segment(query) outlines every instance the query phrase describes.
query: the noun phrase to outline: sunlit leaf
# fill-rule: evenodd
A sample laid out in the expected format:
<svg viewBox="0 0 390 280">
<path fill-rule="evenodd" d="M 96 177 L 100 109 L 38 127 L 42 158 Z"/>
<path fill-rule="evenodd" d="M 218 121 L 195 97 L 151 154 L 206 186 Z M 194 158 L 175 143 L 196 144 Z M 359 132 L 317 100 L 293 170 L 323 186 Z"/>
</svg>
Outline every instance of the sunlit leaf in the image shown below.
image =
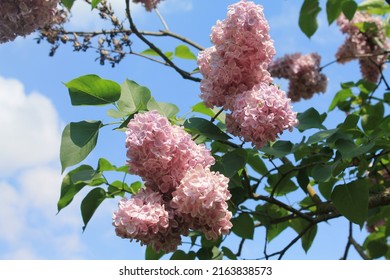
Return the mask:
<svg viewBox="0 0 390 280">
<path fill-rule="evenodd" d="M 141 110 L 146 110 L 148 102 L 151 98 L 151 94 L 150 90 L 146 87 L 140 85 L 133 81 L 127 79 L 121 86 L 121 96 L 118 102 L 117 102 L 119 110 L 128 114 L 133 114 Z"/>
<path fill-rule="evenodd" d="M 79 163 L 86 158 L 95 147 L 97 142 L 99 129 L 102 127 L 102 122 L 98 121 L 83 121 L 82 122 L 72 123 L 68 124 L 63 130 L 60 150 L 60 159 L 62 167 L 62 172 L 68 167 Z"/>
<path fill-rule="evenodd" d="M 155 110 L 157 111 L 162 115 L 168 118 L 168 119 L 175 116 L 179 111 L 179 109 L 176 105 L 169 103 L 161 102 L 157 102 L 153 97 L 148 101 L 147 105 L 147 109 L 150 111 Z"/>
<path fill-rule="evenodd" d="M 96 8 L 97 5 L 101 2 L 103 1 L 101 0 L 92 0 L 91 3 L 91 5 L 92 9 Z"/>
<path fill-rule="evenodd" d="M 197 58 L 191 51 L 188 46 L 184 45 L 180 45 L 175 48 L 175 56 L 183 59 L 196 60 L 197 60 Z"/>
<path fill-rule="evenodd" d="M 115 102 L 120 99 L 121 92 L 120 87 L 116 82 L 109 80 L 103 79 L 96 75 L 86 75 L 78 78 L 74 79 L 69 82 L 65 84 L 68 89 L 71 100 L 72 105 L 76 106 L 81 105 L 99 105 L 110 104 Z"/>
</svg>

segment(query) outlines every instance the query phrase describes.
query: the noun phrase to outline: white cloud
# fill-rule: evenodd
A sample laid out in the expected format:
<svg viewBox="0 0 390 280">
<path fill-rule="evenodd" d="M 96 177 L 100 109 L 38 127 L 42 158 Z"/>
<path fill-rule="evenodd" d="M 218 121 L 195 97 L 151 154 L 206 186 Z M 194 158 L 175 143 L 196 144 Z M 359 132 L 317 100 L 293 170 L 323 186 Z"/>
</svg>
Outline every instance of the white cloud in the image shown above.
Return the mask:
<svg viewBox="0 0 390 280">
<path fill-rule="evenodd" d="M 54 106 L 48 98 L 36 92 L 26 94 L 23 85 L 20 81 L 12 79 L 6 79 L 0 76 L 0 126 L 1 130 L 0 147 L 0 245 L 0 259 L 47 259 L 51 258 L 70 259 L 83 258 L 85 248 L 81 240 L 81 220 L 79 208 L 70 208 L 62 215 L 56 215 L 57 211 L 56 203 L 59 197 L 62 177 L 58 162 L 61 122 Z"/>
<path fill-rule="evenodd" d="M 0 147 L 0 175 L 4 176 L 20 169 L 48 162 L 58 158 L 60 139 L 60 124 L 56 110 L 50 100 L 44 96 L 36 92 L 27 95 L 24 91 L 23 85 L 18 80 L 0 78 L 0 126 L 1 130 Z"/>
</svg>

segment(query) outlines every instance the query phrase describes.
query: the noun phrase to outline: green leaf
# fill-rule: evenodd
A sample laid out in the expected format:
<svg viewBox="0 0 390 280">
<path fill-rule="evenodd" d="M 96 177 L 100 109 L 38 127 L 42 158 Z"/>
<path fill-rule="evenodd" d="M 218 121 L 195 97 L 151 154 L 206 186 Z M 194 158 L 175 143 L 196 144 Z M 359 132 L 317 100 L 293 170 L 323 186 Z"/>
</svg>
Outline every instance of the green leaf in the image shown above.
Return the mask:
<svg viewBox="0 0 390 280">
<path fill-rule="evenodd" d="M 291 153 L 292 147 L 293 149 L 293 144 L 289 141 L 285 141 L 279 140 L 281 141 L 277 141 L 269 146 L 265 146 L 261 149 L 260 150 L 265 153 L 273 156 L 277 158 L 281 158 Z"/>
<path fill-rule="evenodd" d="M 64 129 L 62 136 L 60 151 L 60 159 L 62 167 L 62 172 L 68 167 L 76 164 L 84 160 L 95 147 L 97 142 L 99 129 L 103 126 L 101 121 L 80 121 L 82 122 L 72 123 L 68 124 Z"/>
<path fill-rule="evenodd" d="M 184 127 L 188 130 L 195 134 L 199 134 L 213 140 L 220 140 L 225 141 L 231 138 L 225 133 L 217 126 L 209 121 L 201 118 L 194 117 L 194 118 L 187 119 L 184 124 Z"/>
<path fill-rule="evenodd" d="M 61 2 L 68 10 L 72 10 L 71 9 L 73 5 L 76 0 L 61 0 Z"/>
<path fill-rule="evenodd" d="M 120 112 L 124 112 L 128 115 L 133 114 L 141 110 L 146 110 L 148 102 L 151 98 L 151 92 L 147 87 L 141 86 L 135 82 L 127 79 L 121 86 L 121 95 L 120 99 L 117 103 Z"/>
<path fill-rule="evenodd" d="M 101 2 L 103 1 L 101 0 L 92 0 L 91 5 L 92 9 L 96 8 L 97 5 Z"/>
<path fill-rule="evenodd" d="M 84 224 L 83 229 L 84 232 L 85 230 L 87 225 L 93 215 L 98 207 L 103 201 L 106 197 L 106 193 L 104 189 L 100 188 L 94 188 L 88 193 L 82 201 L 81 204 L 81 212 Z"/>
<path fill-rule="evenodd" d="M 170 51 L 168 51 L 163 54 L 170 60 L 172 60 L 174 56 L 174 53 Z"/>
<path fill-rule="evenodd" d="M 221 248 L 224 255 L 225 256 L 230 259 L 233 260 L 237 260 L 237 256 L 228 248 L 224 246 L 221 247 L 223 248 Z"/>
<path fill-rule="evenodd" d="M 147 246 L 145 252 L 145 260 L 159 260 L 165 253 L 163 251 L 155 252 L 152 246 Z"/>
<path fill-rule="evenodd" d="M 59 212 L 71 203 L 74 197 L 81 189 L 87 185 L 85 182 L 83 182 L 75 183 L 72 179 L 73 176 L 77 174 L 82 173 L 86 171 L 89 172 L 93 171 L 94 173 L 94 170 L 91 166 L 87 165 L 82 165 L 71 171 L 65 175 L 62 182 L 61 187 L 60 197 L 57 203 L 57 207 L 58 211 Z"/>
<path fill-rule="evenodd" d="M 301 242 L 303 250 L 306 252 L 309 250 L 313 242 L 317 232 L 317 225 L 315 224 L 310 227 L 310 228 L 301 238 Z M 291 227 L 299 234 L 309 226 L 309 222 L 305 220 L 301 219 L 295 219 L 291 221 Z"/>
<path fill-rule="evenodd" d="M 144 55 L 155 56 L 159 56 L 159 54 L 154 50 L 150 48 L 149 48 L 145 50 L 140 53 L 140 54 Z"/>
<path fill-rule="evenodd" d="M 299 121 L 298 130 L 302 132 L 308 129 L 313 128 L 326 129 L 322 124 L 326 116 L 327 115 L 320 115 L 318 111 L 317 110 L 313 108 L 309 108 L 309 109 L 302 113 L 299 113 L 297 117 Z"/>
<path fill-rule="evenodd" d="M 191 51 L 188 46 L 184 45 L 180 45 L 175 48 L 175 56 L 179 58 L 193 60 L 197 60 L 197 58 Z"/>
<path fill-rule="evenodd" d="M 147 104 L 147 109 L 150 111 L 155 110 L 159 112 L 162 115 L 168 118 L 168 119 L 174 117 L 179 112 L 179 108 L 175 105 L 170 103 L 160 102 L 158 102 L 152 97 Z"/>
<path fill-rule="evenodd" d="M 253 220 L 249 214 L 245 213 L 241 213 L 237 218 L 232 218 L 231 221 L 233 225 L 232 230 L 237 236 L 247 239 L 253 239 L 254 233 L 254 225 Z"/>
<path fill-rule="evenodd" d="M 311 175 L 317 183 L 318 182 L 325 182 L 332 178 L 332 166 L 330 165 L 324 164 L 320 164 L 315 166 L 314 166 L 311 171 Z"/>
<path fill-rule="evenodd" d="M 218 171 L 226 176 L 226 177 L 231 178 L 238 172 L 244 168 L 247 162 L 248 155 L 245 149 L 239 148 L 227 153 L 219 159 L 218 160 L 217 162 L 212 168 L 213 171 Z"/>
<path fill-rule="evenodd" d="M 213 256 L 212 248 L 208 247 L 206 248 L 200 248 L 196 254 L 200 261 L 201 260 L 211 260 Z"/>
<path fill-rule="evenodd" d="M 369 132 L 374 130 L 377 128 L 378 124 L 382 122 L 384 115 L 384 104 L 381 102 L 376 103 L 378 104 L 372 105 L 368 105 L 364 107 L 365 112 L 366 113 L 362 115 L 361 121 L 362 119 L 362 126 L 365 132 Z"/>
<path fill-rule="evenodd" d="M 375 146 L 375 142 L 373 141 L 369 142 L 369 143 L 364 145 L 358 146 L 352 141 L 344 139 L 340 139 L 335 142 L 335 144 L 337 149 L 341 154 L 344 159 L 349 159 L 366 153 L 370 150 Z"/>
<path fill-rule="evenodd" d="M 333 110 L 342 103 L 346 101 L 348 99 L 354 96 L 352 92 L 351 88 L 346 88 L 337 92 L 332 101 L 330 107 L 329 105 L 328 111 L 332 111 Z"/>
<path fill-rule="evenodd" d="M 217 114 L 219 110 L 217 108 L 211 109 L 207 107 L 206 106 L 204 102 L 200 102 L 198 103 L 192 107 L 191 106 L 192 112 L 197 112 L 211 117 L 214 118 L 216 114 Z M 223 112 L 218 115 L 217 120 L 218 120 L 222 123 L 225 123 L 226 114 Z"/>
<path fill-rule="evenodd" d="M 170 260 L 194 260 L 196 257 L 196 253 L 193 251 L 189 251 L 191 252 L 186 253 L 182 250 L 178 250 L 174 252 L 170 258 Z"/>
<path fill-rule="evenodd" d="M 330 130 L 326 130 L 318 132 L 309 137 L 307 143 L 308 145 L 320 142 L 326 140 L 335 134 L 338 130 L 339 129 L 332 129 Z"/>
<path fill-rule="evenodd" d="M 302 190 L 306 193 L 308 192 L 307 189 L 307 187 L 310 182 L 307 171 L 306 167 L 305 169 L 300 169 L 298 172 L 297 177 L 297 181 Z"/>
<path fill-rule="evenodd" d="M 253 149 L 249 149 L 251 150 L 247 150 L 248 154 L 248 159 L 247 161 L 250 167 L 256 172 L 262 175 L 266 174 L 268 171 L 268 170 L 264 162 L 259 156 L 257 150 Z"/>
<path fill-rule="evenodd" d="M 298 188 L 295 183 L 291 180 L 291 176 L 295 175 L 293 174 L 295 173 L 290 173 L 289 176 L 281 174 L 273 174 L 268 177 L 268 182 L 270 186 L 264 188 L 267 192 L 272 193 L 275 187 L 274 195 L 277 196 L 282 196 L 292 192 L 298 189 Z"/>
<path fill-rule="evenodd" d="M 101 105 L 110 104 L 116 102 L 120 97 L 121 93 L 120 86 L 116 82 L 109 80 L 105 80 L 96 75 L 86 75 L 78 78 L 74 79 L 69 82 L 65 84 L 68 89 L 71 100 L 72 105 L 76 106 L 83 105 Z"/>
<path fill-rule="evenodd" d="M 310 38 L 316 31 L 318 27 L 317 16 L 321 10 L 318 0 L 304 0 L 304 2 L 302 5 L 299 16 L 299 26 L 302 31 L 306 36 Z"/>
<path fill-rule="evenodd" d="M 327 0 L 326 7 L 327 17 L 329 25 L 333 23 L 339 16 L 342 10 L 342 6 L 345 1 L 346 0 Z"/>
<path fill-rule="evenodd" d="M 342 8 L 343 13 L 346 17 L 347 19 L 352 20 L 354 16 L 356 11 L 357 11 L 358 7 L 357 3 L 354 1 L 347 1 L 343 3 Z"/>
<path fill-rule="evenodd" d="M 329 181 L 325 182 L 321 182 L 317 185 L 319 185 L 319 190 L 322 196 L 327 200 L 331 200 L 331 195 L 334 186 L 337 181 L 337 179 L 330 179 Z"/>
<path fill-rule="evenodd" d="M 116 167 L 110 163 L 107 159 L 104 158 L 100 158 L 98 162 L 98 166 L 97 169 L 99 172 L 108 171 L 115 171 L 116 169 Z"/>
<path fill-rule="evenodd" d="M 332 193 L 331 198 L 335 206 L 339 212 L 352 222 L 363 226 L 364 223 L 367 217 L 368 210 L 369 188 L 369 183 L 364 180 L 357 180 L 350 183 L 336 186 Z"/>
<path fill-rule="evenodd" d="M 377 8 L 381 8 L 385 5 L 384 0 L 364 0 L 366 1 L 362 1 L 359 5 L 359 9 L 364 9 Z"/>
</svg>

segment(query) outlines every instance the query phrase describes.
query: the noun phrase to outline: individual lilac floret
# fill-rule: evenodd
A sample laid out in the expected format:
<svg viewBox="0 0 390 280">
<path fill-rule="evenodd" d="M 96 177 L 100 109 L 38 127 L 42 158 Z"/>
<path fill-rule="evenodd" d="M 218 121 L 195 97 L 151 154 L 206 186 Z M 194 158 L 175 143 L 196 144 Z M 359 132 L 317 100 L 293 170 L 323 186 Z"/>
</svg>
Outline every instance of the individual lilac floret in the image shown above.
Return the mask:
<svg viewBox="0 0 390 280">
<path fill-rule="evenodd" d="M 270 64 L 268 70 L 270 71 L 272 78 L 284 78 L 289 80 L 289 88 L 287 93 L 289 98 L 294 102 L 304 99 L 309 99 L 316 93 L 325 92 L 327 87 L 327 77 L 320 72 L 320 67 L 321 57 L 316 53 L 312 53 L 305 55 L 298 53 L 288 54 L 275 60 Z"/>
<path fill-rule="evenodd" d="M 182 127 L 171 125 L 167 118 L 162 116 L 156 111 L 150 111 L 148 112 L 136 114 L 134 118 L 130 121 L 128 125 L 126 142 L 129 172 L 141 176 L 144 181 L 146 186 L 165 193 L 171 192 L 176 189 L 187 170 L 201 164 L 204 168 L 213 165 L 215 161 L 210 152 L 204 145 L 198 145 L 192 140 L 191 135 L 184 131 Z"/>
<path fill-rule="evenodd" d="M 199 53 L 198 58 L 199 69 L 204 78 L 201 83 L 201 97 L 208 107 L 222 106 L 226 109 L 230 109 L 231 99 L 245 91 L 250 89 L 256 84 L 260 82 L 271 82 L 272 78 L 267 70 L 268 66 L 275 54 L 274 46 L 269 34 L 269 26 L 263 13 L 263 7 L 247 1 L 243 0 L 235 4 L 229 6 L 226 20 L 218 21 L 212 29 L 211 40 L 215 45 Z"/>
<path fill-rule="evenodd" d="M 228 185 L 229 179 L 223 175 L 216 172 L 211 172 L 208 168 L 204 168 L 198 164 L 196 167 L 188 171 L 182 180 L 177 190 L 172 193 L 171 207 L 175 209 L 180 215 L 181 213 L 192 229 L 200 231 L 204 233 L 207 239 L 216 239 L 222 234 L 228 234 L 232 226 L 230 219 L 232 215 L 228 208 L 226 201 L 230 199 L 231 195 L 228 189 Z"/>
<path fill-rule="evenodd" d="M 353 19 L 350 21 L 342 14 L 337 20 L 337 24 L 339 25 L 341 32 L 346 34 L 347 38 L 336 54 L 337 62 L 344 63 L 354 59 L 358 59 L 362 75 L 366 80 L 375 83 L 379 80 L 381 73 L 388 58 L 385 52 L 390 50 L 390 44 L 387 38 L 382 20 L 378 17 L 373 17 L 365 13 L 356 12 Z M 367 29 L 363 32 L 359 29 L 359 25 L 365 24 L 366 22 Z"/>
<path fill-rule="evenodd" d="M 49 24 L 54 16 L 58 2 L 58 0 L 2 0 L 0 3 L 1 18 L 0 16 L 0 43 L 12 41 L 18 36 L 25 36 L 30 34 L 37 29 Z"/>
<path fill-rule="evenodd" d="M 292 111 L 290 99 L 286 97 L 285 92 L 270 84 L 261 83 L 250 90 L 237 97 L 233 107 L 232 113 L 227 115 L 226 120 L 226 124 L 228 132 L 241 137 L 246 141 L 250 141 L 259 149 L 263 147 L 267 142 L 276 140 L 279 134 L 281 134 L 287 129 L 291 131 L 294 126 L 298 125 L 297 113 Z"/>
<path fill-rule="evenodd" d="M 163 0 L 133 0 L 134 3 L 140 3 L 144 6 L 146 10 L 150 12 L 151 11 L 156 8 L 159 3 L 160 2 Z"/>
</svg>

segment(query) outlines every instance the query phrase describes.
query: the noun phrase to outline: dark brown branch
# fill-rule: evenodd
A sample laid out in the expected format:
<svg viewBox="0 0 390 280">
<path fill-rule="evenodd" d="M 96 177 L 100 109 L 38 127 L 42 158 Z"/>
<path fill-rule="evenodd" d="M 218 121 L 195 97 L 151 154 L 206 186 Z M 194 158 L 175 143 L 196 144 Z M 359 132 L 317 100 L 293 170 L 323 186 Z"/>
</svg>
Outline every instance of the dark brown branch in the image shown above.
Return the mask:
<svg viewBox="0 0 390 280">
<path fill-rule="evenodd" d="M 352 226 L 352 222 L 349 222 L 349 233 L 348 240 L 344 253 L 343 258 L 342 256 L 341 260 L 347 260 L 348 255 L 349 251 L 349 250 L 351 246 L 352 245 L 350 241 L 351 241 L 353 233 Z"/>
<path fill-rule="evenodd" d="M 284 203 L 278 200 L 273 197 L 263 196 L 264 195 L 253 194 L 252 197 L 255 200 L 260 200 L 265 201 L 269 203 L 274 204 L 296 215 L 297 216 L 302 218 L 310 222 L 310 223 L 313 222 L 313 218 L 306 214 Z"/>
<path fill-rule="evenodd" d="M 129 0 L 126 0 L 126 12 L 128 19 L 130 23 L 130 28 L 133 33 L 142 41 L 147 45 L 154 51 L 166 62 L 168 66 L 172 68 L 177 72 L 185 79 L 191 80 L 193 81 L 200 82 L 201 80 L 200 78 L 192 77 L 189 73 L 185 71 L 180 68 L 175 64 L 157 47 L 151 42 L 145 38 L 145 36 L 140 33 L 135 25 L 135 24 L 132 18 L 130 10 L 130 5 Z"/>
</svg>

